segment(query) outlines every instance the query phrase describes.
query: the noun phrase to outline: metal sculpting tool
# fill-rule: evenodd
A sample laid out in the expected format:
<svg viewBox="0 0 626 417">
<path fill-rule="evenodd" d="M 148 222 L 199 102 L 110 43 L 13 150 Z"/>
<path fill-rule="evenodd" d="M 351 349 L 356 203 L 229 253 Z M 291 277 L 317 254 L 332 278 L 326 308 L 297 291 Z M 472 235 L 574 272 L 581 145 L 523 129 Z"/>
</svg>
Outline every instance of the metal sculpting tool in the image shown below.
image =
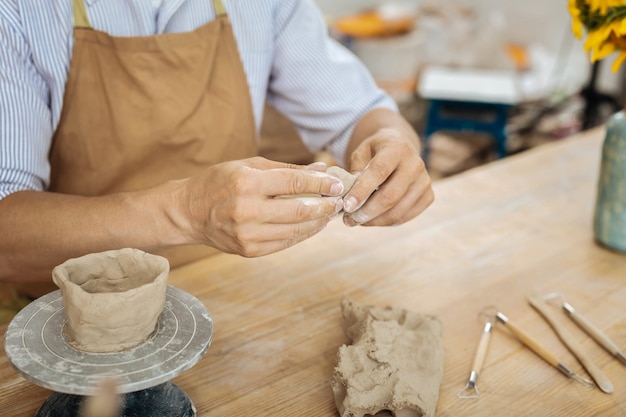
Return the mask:
<svg viewBox="0 0 626 417">
<path fill-rule="evenodd" d="M 541 358 L 557 369 L 565 375 L 586 386 L 591 387 L 596 386 L 593 382 L 575 373 L 571 368 L 564 364 L 552 353 L 539 343 L 533 339 L 520 328 L 509 320 L 507 316 L 500 312 L 496 312 L 496 318 L 506 326 L 516 338 Z"/>
<path fill-rule="evenodd" d="M 550 325 L 564 344 L 574 355 L 587 371 L 600 389 L 606 393 L 612 393 L 614 389 L 612 383 L 604 373 L 593 363 L 573 337 L 563 326 L 559 324 L 554 314 L 541 296 L 535 295 L 526 297 L 531 306 L 537 310 Z"/>
<path fill-rule="evenodd" d="M 479 392 L 476 383 L 484 362 L 488 348 L 492 330 L 495 323 L 495 317 L 496 311 L 494 307 L 490 307 L 482 310 L 480 315 L 485 318 L 485 322 L 471 370 L 466 386 L 457 394 L 458 398 L 475 398 L 479 396 Z"/>
<path fill-rule="evenodd" d="M 561 302 L 560 307 L 565 311 L 569 318 L 573 321 L 600 345 L 619 360 L 622 364 L 626 365 L 626 354 L 605 334 L 596 326 L 578 312 L 572 305 L 567 302 L 562 294 L 558 293 L 552 293 L 544 296 L 544 299 L 551 300 L 558 298 Z"/>
</svg>

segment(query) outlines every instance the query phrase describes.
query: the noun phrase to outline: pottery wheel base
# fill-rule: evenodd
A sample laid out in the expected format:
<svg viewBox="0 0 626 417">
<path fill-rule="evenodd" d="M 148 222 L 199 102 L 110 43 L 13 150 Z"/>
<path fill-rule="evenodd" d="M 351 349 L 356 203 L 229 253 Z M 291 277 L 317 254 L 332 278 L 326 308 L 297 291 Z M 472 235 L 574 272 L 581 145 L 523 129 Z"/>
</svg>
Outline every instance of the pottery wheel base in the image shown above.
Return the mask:
<svg viewBox="0 0 626 417">
<path fill-rule="evenodd" d="M 125 417 L 144 417 L 148 416 L 171 417 L 196 417 L 196 409 L 187 394 L 174 384 L 170 382 L 147 389 L 130 393 L 123 395 L 123 407 L 121 415 Z M 57 393 L 52 394 L 42 405 L 34 417 L 79 417 L 81 404 L 86 397 L 70 394 Z"/>
<path fill-rule="evenodd" d="M 208 349 L 212 338 L 212 319 L 202 302 L 182 290 L 168 286 L 165 306 L 157 322 L 155 331 L 145 342 L 133 348 L 121 352 L 105 353 L 95 353 L 78 350 L 68 341 L 64 327 L 66 323 L 62 296 L 59 290 L 46 295 L 26 306 L 10 323 L 5 336 L 5 352 L 12 366 L 29 381 L 56 392 L 77 395 L 95 395 L 103 378 L 114 376 L 120 393 L 138 392 L 169 381 L 198 362 Z"/>
</svg>

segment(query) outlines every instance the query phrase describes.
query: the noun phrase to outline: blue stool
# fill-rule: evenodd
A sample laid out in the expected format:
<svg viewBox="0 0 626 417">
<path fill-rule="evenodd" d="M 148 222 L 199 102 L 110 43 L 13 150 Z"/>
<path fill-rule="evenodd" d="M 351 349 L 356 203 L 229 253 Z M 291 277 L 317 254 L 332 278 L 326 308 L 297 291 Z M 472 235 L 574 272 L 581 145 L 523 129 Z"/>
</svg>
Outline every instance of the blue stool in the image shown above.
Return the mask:
<svg viewBox="0 0 626 417">
<path fill-rule="evenodd" d="M 424 149 L 424 161 L 427 162 L 431 135 L 436 131 L 468 131 L 488 134 L 493 137 L 498 157 L 507 156 L 507 146 L 506 125 L 509 109 L 520 101 L 521 96 L 519 91 L 516 71 L 442 67 L 443 66 L 428 66 L 422 71 L 416 92 L 429 103 L 423 136 L 425 144 Z"/>
<path fill-rule="evenodd" d="M 423 159 L 427 163 L 428 159 L 430 140 L 431 135 L 438 131 L 452 131 L 486 133 L 494 138 L 498 158 L 506 157 L 507 153 L 506 143 L 507 139 L 506 130 L 506 123 L 509 110 L 512 105 L 506 104 L 448 100 L 440 99 L 429 99 L 427 115 L 423 136 L 424 142 Z"/>
</svg>

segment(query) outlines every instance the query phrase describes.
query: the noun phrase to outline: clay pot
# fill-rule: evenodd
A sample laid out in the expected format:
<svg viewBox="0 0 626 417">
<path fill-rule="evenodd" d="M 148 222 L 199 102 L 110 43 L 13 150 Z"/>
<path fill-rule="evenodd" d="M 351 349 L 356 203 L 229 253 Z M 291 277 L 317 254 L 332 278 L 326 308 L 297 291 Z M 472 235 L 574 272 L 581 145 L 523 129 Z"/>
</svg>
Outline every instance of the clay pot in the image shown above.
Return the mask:
<svg viewBox="0 0 626 417">
<path fill-rule="evenodd" d="M 145 341 L 154 330 L 159 316 L 164 308 L 169 268 L 167 259 L 135 249 L 123 249 L 90 254 L 77 258 L 73 258 L 54 268 L 52 274 L 53 280 L 62 292 L 66 321 L 66 334 L 72 344 L 78 349 L 91 352 L 113 352 L 125 350 L 136 346 Z"/>
</svg>

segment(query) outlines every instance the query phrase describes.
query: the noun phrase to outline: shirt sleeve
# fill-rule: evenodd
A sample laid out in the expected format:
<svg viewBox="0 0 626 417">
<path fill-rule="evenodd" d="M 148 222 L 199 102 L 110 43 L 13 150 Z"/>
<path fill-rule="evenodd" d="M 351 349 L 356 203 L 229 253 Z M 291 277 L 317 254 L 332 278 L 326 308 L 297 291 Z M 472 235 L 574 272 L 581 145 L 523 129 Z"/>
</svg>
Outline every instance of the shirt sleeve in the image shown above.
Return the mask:
<svg viewBox="0 0 626 417">
<path fill-rule="evenodd" d="M 268 91 L 268 101 L 294 123 L 307 147 L 314 152 L 327 148 L 338 161 L 343 161 L 351 134 L 358 120 L 372 109 L 381 107 L 397 110 L 395 102 L 379 88 L 363 64 L 349 51 L 330 37 L 321 12 L 312 0 L 284 0 L 275 14 L 274 55 Z"/>
<path fill-rule="evenodd" d="M 20 190 L 43 190 L 47 185 L 50 168 L 48 160 L 48 153 L 52 135 L 51 116 L 49 105 L 49 92 L 45 82 L 32 63 L 30 51 L 22 30 L 18 11 L 13 9 L 14 2 L 6 2 L 6 6 L 0 7 L 0 199 Z"/>
</svg>

